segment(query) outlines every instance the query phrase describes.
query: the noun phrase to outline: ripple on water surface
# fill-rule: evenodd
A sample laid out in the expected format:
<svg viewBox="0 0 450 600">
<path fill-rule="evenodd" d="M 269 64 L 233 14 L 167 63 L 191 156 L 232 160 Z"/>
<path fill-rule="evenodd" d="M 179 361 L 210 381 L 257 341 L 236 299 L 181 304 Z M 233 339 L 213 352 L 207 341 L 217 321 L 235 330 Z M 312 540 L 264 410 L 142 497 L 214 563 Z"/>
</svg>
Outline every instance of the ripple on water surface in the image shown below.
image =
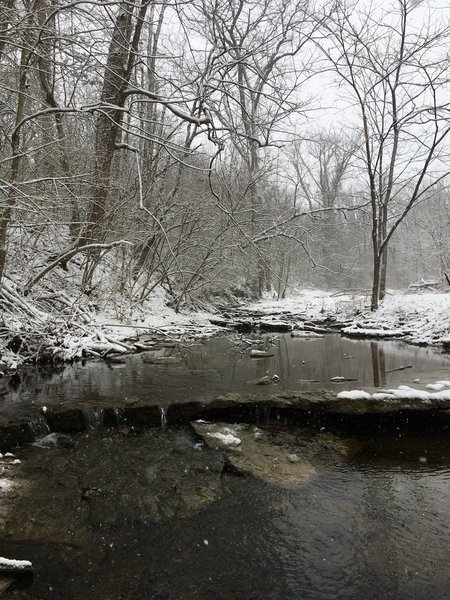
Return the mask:
<svg viewBox="0 0 450 600">
<path fill-rule="evenodd" d="M 326 466 L 302 484 L 283 486 L 221 472 L 218 461 L 212 473 L 207 450 L 200 451 L 193 448 L 194 437 L 186 430 L 158 429 L 136 437 L 100 437 L 95 433 L 77 438 L 73 449 L 30 448 L 22 452 L 22 468 L 33 473 L 38 465 L 41 479 L 30 505 L 20 512 L 14 540 L 10 537 L 3 550 L 12 555 L 33 560 L 38 577 L 34 586 L 20 593 L 20 598 L 36 600 L 42 598 L 142 600 L 200 600 L 211 598 L 222 600 L 376 600 L 448 600 L 450 569 L 448 558 L 450 547 L 449 442 L 442 433 L 430 437 L 379 438 L 366 441 L 352 458 Z M 37 521 L 39 505 L 49 521 L 54 507 L 58 522 L 49 522 L 50 530 Z M 80 482 L 91 492 L 87 499 L 78 499 Z M 419 453 L 428 455 L 427 463 L 411 459 Z M 37 524 L 46 534 L 36 536 Z M 62 459 L 53 463 L 52 452 Z"/>
</svg>

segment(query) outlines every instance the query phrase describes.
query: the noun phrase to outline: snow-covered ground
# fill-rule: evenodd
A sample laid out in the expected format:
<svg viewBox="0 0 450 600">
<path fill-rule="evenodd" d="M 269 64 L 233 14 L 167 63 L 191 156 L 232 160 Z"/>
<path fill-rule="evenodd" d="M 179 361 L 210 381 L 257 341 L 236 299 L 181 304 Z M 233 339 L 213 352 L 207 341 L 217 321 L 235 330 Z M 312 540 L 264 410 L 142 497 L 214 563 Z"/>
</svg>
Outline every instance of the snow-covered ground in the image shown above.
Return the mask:
<svg viewBox="0 0 450 600">
<path fill-rule="evenodd" d="M 13 309 L 3 312 L 2 329 L 8 333 L 0 337 L 0 372 L 14 369 L 44 346 L 47 352 L 46 358 L 65 360 L 86 356 L 101 356 L 108 352 L 123 353 L 136 351 L 135 341 L 143 336 L 151 343 L 151 338 L 180 340 L 214 335 L 223 330 L 209 322 L 213 317 L 214 307 L 204 310 L 186 308 L 177 313 L 170 305 L 169 298 L 161 287 L 155 288 L 149 298 L 138 304 L 122 299 L 119 307 L 112 293 L 109 301 L 100 303 L 82 299 L 69 289 L 50 294 L 48 288 L 38 288 L 25 298 L 12 284 L 6 283 L 3 290 Z M 292 323 L 322 320 L 331 317 L 344 326 L 346 332 L 363 337 L 385 337 L 400 336 L 411 343 L 434 344 L 450 343 L 450 293 L 409 294 L 397 292 L 389 294 L 378 311 L 371 313 L 369 309 L 369 297 L 359 294 L 334 294 L 316 290 L 302 290 L 289 298 L 279 301 L 267 298 L 240 308 L 245 312 L 257 311 L 259 315 L 276 315 Z M 27 341 L 29 353 L 10 345 L 14 336 Z M 10 346 L 6 348 L 6 340 Z"/>
<path fill-rule="evenodd" d="M 319 290 L 306 289 L 304 290 L 299 290 L 286 299 L 280 300 L 272 299 L 268 295 L 263 300 L 246 305 L 249 311 L 258 311 L 264 314 L 289 313 L 307 320 L 315 320 L 323 318 L 327 316 L 338 316 L 340 320 L 352 319 L 358 311 L 364 311 L 368 306 L 369 302 L 367 297 L 359 294 L 335 294 Z"/>
<path fill-rule="evenodd" d="M 400 336 L 408 342 L 416 344 L 439 344 L 450 341 L 450 293 L 428 293 L 416 294 L 397 292 L 390 292 L 378 310 L 374 312 L 370 312 L 370 299 L 366 296 L 356 294 L 352 295 L 332 294 L 315 290 L 304 290 L 292 297 L 279 301 L 267 299 L 252 304 L 247 308 L 266 314 L 287 313 L 304 320 L 315 320 L 328 317 L 335 317 L 338 321 L 347 323 L 345 331 L 349 333 L 357 333 L 362 337 L 389 337 Z"/>
<path fill-rule="evenodd" d="M 406 339 L 412 343 L 437 344 L 450 340 L 450 293 L 440 293 L 406 294 L 396 293 L 387 297 L 378 310 L 374 313 L 365 315 L 364 322 L 377 328 L 402 329 L 406 332 Z M 364 319 L 357 319 L 356 323 L 361 323 Z"/>
<path fill-rule="evenodd" d="M 182 340 L 214 335 L 222 329 L 211 324 L 212 313 L 192 308 L 176 312 L 169 304 L 169 298 L 162 288 L 156 288 L 150 297 L 137 305 L 123 300 L 119 310 L 115 302 L 106 302 L 101 306 L 95 306 L 69 293 L 59 292 L 50 301 L 48 292 L 39 290 L 32 295 L 23 298 L 11 284 L 6 284 L 3 289 L 8 291 L 12 302 L 16 302 L 17 310 L 5 311 L 2 324 L 4 335 L 0 337 L 0 376 L 6 371 L 14 370 L 23 363 L 32 360 L 40 350 L 46 349 L 45 358 L 65 361 L 88 356 L 101 356 L 108 352 L 121 353 L 136 351 L 134 341 L 143 336 L 154 339 Z M 20 348 L 10 347 L 15 338 L 22 340 Z"/>
<path fill-rule="evenodd" d="M 108 306 L 95 315 L 95 323 L 102 331 L 118 338 L 139 336 L 146 332 L 181 337 L 185 336 L 194 337 L 198 335 L 205 336 L 218 332 L 218 327 L 211 325 L 210 320 L 214 315 L 206 310 L 186 309 L 177 312 L 168 305 L 169 298 L 162 288 L 156 288 L 151 297 L 144 302 L 139 308 L 131 307 L 119 318 L 112 307 Z"/>
</svg>

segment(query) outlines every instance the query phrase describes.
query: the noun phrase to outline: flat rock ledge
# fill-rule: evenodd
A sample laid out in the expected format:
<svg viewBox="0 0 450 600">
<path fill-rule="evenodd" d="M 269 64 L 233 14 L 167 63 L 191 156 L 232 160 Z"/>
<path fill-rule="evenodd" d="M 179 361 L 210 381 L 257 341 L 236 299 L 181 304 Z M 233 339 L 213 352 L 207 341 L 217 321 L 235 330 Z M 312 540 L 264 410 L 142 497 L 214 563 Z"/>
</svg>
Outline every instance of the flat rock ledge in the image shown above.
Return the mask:
<svg viewBox="0 0 450 600">
<path fill-rule="evenodd" d="M 210 423 L 203 421 L 195 421 L 190 424 L 198 436 L 202 438 L 206 446 L 224 452 L 229 467 L 240 474 L 249 475 L 277 485 L 294 485 L 305 482 L 317 473 L 328 469 L 357 452 L 361 445 L 353 439 L 340 439 L 332 435 L 319 433 L 313 435 L 308 431 L 296 428 L 290 431 L 268 430 L 249 424 Z"/>
<path fill-rule="evenodd" d="M 129 400 L 116 400 L 110 405 L 105 404 L 96 407 L 79 405 L 50 405 L 44 410 L 36 408 L 34 414 L 0 415 L 0 451 L 31 442 L 51 432 L 73 433 L 102 428 L 118 428 L 125 427 L 139 430 L 154 426 L 171 426 L 184 425 L 199 419 L 233 422 L 262 423 L 272 420 L 301 421 L 313 417 L 327 416 L 331 418 L 346 415 L 353 417 L 368 415 L 390 415 L 398 413 L 412 413 L 437 412 L 443 414 L 450 409 L 450 394 L 430 393 L 418 398 L 411 389 L 411 396 L 398 397 L 381 393 L 369 394 L 365 392 L 342 392 L 337 395 L 333 392 L 290 391 L 269 396 L 264 395 L 232 393 L 220 396 L 206 403 L 198 402 L 179 403 L 164 407 L 151 401 Z"/>
</svg>

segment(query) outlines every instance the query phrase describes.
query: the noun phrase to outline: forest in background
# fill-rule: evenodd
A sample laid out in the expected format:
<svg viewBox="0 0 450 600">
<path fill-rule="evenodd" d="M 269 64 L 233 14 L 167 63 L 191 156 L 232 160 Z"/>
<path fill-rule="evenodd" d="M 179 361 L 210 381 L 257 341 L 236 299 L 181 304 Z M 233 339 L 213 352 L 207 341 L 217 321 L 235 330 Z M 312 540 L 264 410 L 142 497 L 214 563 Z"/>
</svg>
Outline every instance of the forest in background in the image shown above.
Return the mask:
<svg viewBox="0 0 450 600">
<path fill-rule="evenodd" d="M 326 289 L 372 289 L 372 309 L 377 307 L 387 287 L 404 287 L 422 277 L 445 282 L 450 270 L 449 131 L 449 15 L 422 2 L 399 0 L 379 7 L 362 1 L 315 4 L 302 0 L 188 0 L 184 2 L 124 1 L 1 0 L 0 19 L 0 278 L 4 307 L 13 311 L 20 298 L 49 297 L 68 286 L 100 308 L 120 295 L 132 306 L 142 304 L 161 285 L 178 311 L 184 303 L 233 295 L 259 298 L 266 291 L 280 298 L 299 285 Z"/>
</svg>

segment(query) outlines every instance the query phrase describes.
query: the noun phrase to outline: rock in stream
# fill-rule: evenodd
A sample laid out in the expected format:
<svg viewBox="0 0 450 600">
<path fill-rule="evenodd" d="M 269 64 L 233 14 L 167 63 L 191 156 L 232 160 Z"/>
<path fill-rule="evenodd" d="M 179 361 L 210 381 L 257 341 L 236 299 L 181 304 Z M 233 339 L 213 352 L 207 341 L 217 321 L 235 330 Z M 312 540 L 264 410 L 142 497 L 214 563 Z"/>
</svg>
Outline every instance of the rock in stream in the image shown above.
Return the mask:
<svg viewBox="0 0 450 600">
<path fill-rule="evenodd" d="M 315 434 L 305 429 L 283 430 L 267 430 L 248 424 L 209 423 L 204 421 L 195 421 L 191 423 L 196 432 L 204 441 L 207 446 L 224 452 L 231 467 L 240 473 L 254 476 L 270 483 L 288 485 L 302 483 L 320 471 L 329 468 L 352 454 L 359 449 L 359 444 L 353 440 L 341 439 L 328 434 Z"/>
</svg>

